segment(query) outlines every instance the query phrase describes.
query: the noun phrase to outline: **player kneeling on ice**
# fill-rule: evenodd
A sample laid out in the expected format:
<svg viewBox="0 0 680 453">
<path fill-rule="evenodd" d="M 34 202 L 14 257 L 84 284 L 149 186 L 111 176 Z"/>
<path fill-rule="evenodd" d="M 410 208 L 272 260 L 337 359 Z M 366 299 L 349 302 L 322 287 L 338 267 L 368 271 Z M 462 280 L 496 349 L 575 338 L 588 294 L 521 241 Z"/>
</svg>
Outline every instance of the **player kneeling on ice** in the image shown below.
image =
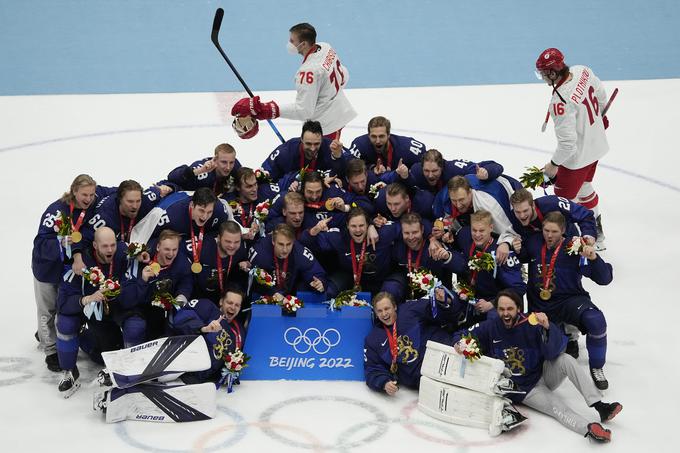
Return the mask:
<svg viewBox="0 0 680 453">
<path fill-rule="evenodd" d="M 573 431 L 600 442 L 608 442 L 611 438 L 611 431 L 603 427 L 600 423 L 592 422 L 570 409 L 553 391 L 568 377 L 584 398 L 587 404 L 598 412 L 601 422 L 611 421 L 621 410 L 623 406 L 617 402 L 605 403 L 601 401 L 601 395 L 594 383 L 573 357 L 563 353 L 567 339 L 561 330 L 543 313 L 534 313 L 528 316 L 521 314 L 522 299 L 511 290 L 501 290 L 495 301 L 498 317 L 483 322 L 466 331 L 458 332 L 455 336 L 459 339 L 469 334 L 475 338 L 483 355 L 502 360 L 512 374 L 514 383 L 526 394 L 516 393 L 506 395 L 514 402 L 521 403 L 555 418 L 565 426 Z M 458 342 L 456 348 L 461 354 L 465 346 Z"/>
<path fill-rule="evenodd" d="M 240 311 L 245 295 L 239 288 L 227 288 L 219 300 L 219 310 L 210 299 L 195 299 L 190 301 L 175 315 L 172 327 L 173 333 L 185 335 L 194 334 L 201 334 L 207 343 L 210 354 L 211 365 L 209 369 L 203 371 L 183 374 L 182 380 L 187 383 L 208 382 L 218 382 L 222 376 L 220 372 L 225 366 L 225 361 L 231 353 L 242 351 L 246 333 L 244 326 L 236 318 Z"/>
<path fill-rule="evenodd" d="M 427 341 L 431 340 L 446 344 L 453 344 L 453 336 L 440 326 L 448 322 L 455 323 L 462 310 L 462 304 L 454 294 L 453 299 L 441 289 L 436 289 L 435 294 L 435 301 L 431 302 L 428 298 L 407 301 L 400 305 L 397 312 L 397 304 L 393 295 L 386 292 L 380 292 L 373 299 L 372 305 L 375 315 L 379 322 L 364 340 L 364 369 L 366 384 L 372 389 L 385 392 L 391 396 L 399 390 L 399 383 L 411 388 L 418 388 L 420 380 L 420 370 Z"/>
<path fill-rule="evenodd" d="M 198 372 L 209 369 L 211 365 L 210 354 L 202 335 L 187 335 L 161 338 L 126 349 L 101 353 L 107 369 L 100 371 L 97 381 L 103 386 L 93 394 L 93 409 L 106 412 L 106 422 L 111 423 L 126 420 L 135 420 L 161 422 L 181 422 L 205 420 L 215 417 L 216 411 L 216 386 L 212 383 L 187 385 L 177 378 L 184 372 Z"/>
</svg>

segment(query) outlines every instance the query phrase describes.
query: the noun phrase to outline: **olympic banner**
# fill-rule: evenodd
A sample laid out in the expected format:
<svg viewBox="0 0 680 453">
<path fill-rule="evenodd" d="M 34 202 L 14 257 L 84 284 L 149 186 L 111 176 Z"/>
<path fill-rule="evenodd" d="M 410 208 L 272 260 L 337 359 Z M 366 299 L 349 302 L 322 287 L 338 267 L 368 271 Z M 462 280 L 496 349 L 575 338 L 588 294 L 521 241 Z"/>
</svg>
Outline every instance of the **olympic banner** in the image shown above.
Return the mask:
<svg viewBox="0 0 680 453">
<path fill-rule="evenodd" d="M 342 310 L 331 311 L 325 306 L 312 304 L 308 304 L 297 312 L 296 317 L 282 316 L 280 307 L 271 305 L 252 305 L 252 315 L 244 350 L 251 358 L 246 369 L 241 374 L 241 380 L 363 380 L 363 345 L 365 336 L 370 332 L 372 325 L 370 307 L 343 307 Z"/>
</svg>

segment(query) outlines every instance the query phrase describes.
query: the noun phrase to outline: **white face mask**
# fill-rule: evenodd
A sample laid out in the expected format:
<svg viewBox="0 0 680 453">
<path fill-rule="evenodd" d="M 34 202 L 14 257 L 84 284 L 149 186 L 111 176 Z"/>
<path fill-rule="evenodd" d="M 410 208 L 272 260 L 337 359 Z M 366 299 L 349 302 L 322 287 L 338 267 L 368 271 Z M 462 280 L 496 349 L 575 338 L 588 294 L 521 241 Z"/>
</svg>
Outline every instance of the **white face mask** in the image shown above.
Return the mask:
<svg viewBox="0 0 680 453">
<path fill-rule="evenodd" d="M 286 46 L 288 54 L 294 55 L 298 53 L 298 50 L 296 46 L 294 45 L 289 41 Z"/>
</svg>

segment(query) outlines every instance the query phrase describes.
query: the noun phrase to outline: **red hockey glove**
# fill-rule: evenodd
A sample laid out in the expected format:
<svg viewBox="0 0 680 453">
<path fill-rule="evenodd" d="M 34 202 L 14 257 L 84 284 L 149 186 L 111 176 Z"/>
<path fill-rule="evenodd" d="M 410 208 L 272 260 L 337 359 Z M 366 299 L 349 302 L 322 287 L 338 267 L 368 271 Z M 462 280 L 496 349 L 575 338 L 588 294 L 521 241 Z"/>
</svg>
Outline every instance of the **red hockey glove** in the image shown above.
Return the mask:
<svg viewBox="0 0 680 453">
<path fill-rule="evenodd" d="M 603 119 L 604 129 L 606 130 L 609 126 L 609 122 L 607 117 L 606 115 L 601 119 Z"/>
<path fill-rule="evenodd" d="M 277 104 L 273 101 L 262 104 L 258 95 L 251 98 L 244 98 L 235 103 L 231 111 L 232 116 L 241 117 L 252 116 L 259 120 L 273 119 L 279 117 L 279 109 Z"/>
</svg>

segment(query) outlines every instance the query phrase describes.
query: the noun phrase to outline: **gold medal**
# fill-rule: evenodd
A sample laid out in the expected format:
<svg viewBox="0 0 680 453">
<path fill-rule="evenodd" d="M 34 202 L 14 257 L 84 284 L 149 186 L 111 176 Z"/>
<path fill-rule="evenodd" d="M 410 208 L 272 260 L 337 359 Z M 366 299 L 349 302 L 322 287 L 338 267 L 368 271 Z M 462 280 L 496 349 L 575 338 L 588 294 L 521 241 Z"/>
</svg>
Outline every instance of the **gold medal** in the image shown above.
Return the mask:
<svg viewBox="0 0 680 453">
<path fill-rule="evenodd" d="M 542 300 L 546 301 L 550 299 L 552 296 L 552 291 L 549 289 L 544 288 L 540 290 L 539 296 Z"/>
<path fill-rule="evenodd" d="M 443 220 L 439 219 L 436 219 L 434 223 L 433 227 L 441 230 L 444 230 L 444 224 Z"/>
<path fill-rule="evenodd" d="M 390 370 L 391 374 L 396 374 L 397 372 L 397 363 L 395 362 L 393 362 L 390 367 Z"/>
<path fill-rule="evenodd" d="M 332 211 L 334 208 L 334 199 L 332 198 L 330 198 L 325 201 L 325 207 L 327 211 Z"/>
<path fill-rule="evenodd" d="M 202 265 L 198 262 L 193 262 L 191 266 L 191 271 L 196 274 L 200 273 L 202 270 Z"/>
<path fill-rule="evenodd" d="M 161 268 L 160 264 L 156 262 L 154 262 L 149 265 L 154 274 L 158 274 L 160 272 Z"/>
<path fill-rule="evenodd" d="M 535 313 L 531 313 L 528 317 L 528 323 L 533 326 L 538 325 L 538 321 L 537 317 Z"/>
<path fill-rule="evenodd" d="M 82 234 L 78 231 L 73 231 L 71 235 L 71 241 L 74 243 L 79 243 L 82 239 Z"/>
</svg>

